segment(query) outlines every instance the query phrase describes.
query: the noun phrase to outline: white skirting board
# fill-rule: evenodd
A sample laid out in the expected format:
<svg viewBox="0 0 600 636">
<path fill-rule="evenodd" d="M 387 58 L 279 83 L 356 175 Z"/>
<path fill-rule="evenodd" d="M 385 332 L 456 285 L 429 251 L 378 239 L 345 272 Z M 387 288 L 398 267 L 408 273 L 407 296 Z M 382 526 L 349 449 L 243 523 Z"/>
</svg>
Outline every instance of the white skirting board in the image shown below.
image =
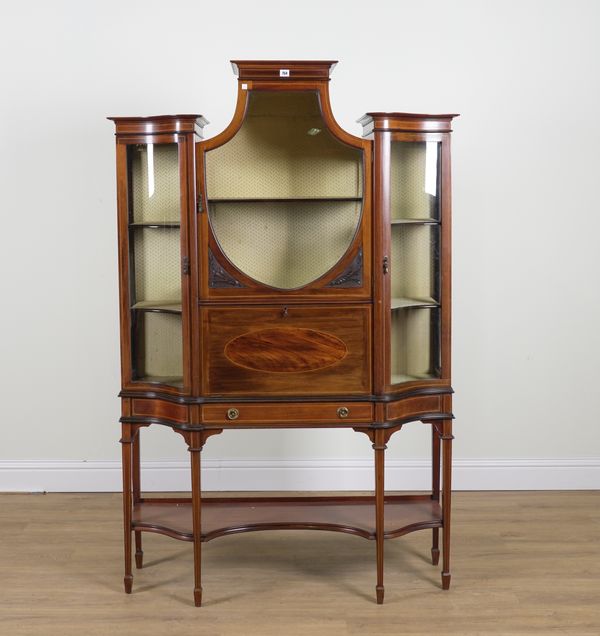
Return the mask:
<svg viewBox="0 0 600 636">
<path fill-rule="evenodd" d="M 373 488 L 373 462 L 365 459 L 278 460 L 256 459 L 212 459 L 203 461 L 202 488 L 209 491 L 337 491 L 369 490 Z M 453 490 L 581 490 L 600 489 L 600 457 L 565 459 L 455 459 L 453 463 Z M 24 460 L 20 461 L 0 461 L 0 492 L 109 492 L 120 491 L 122 482 L 120 461 L 66 461 Z M 149 492 L 189 490 L 189 463 L 179 461 L 150 461 L 142 463 L 142 489 Z M 387 490 L 426 490 L 431 487 L 430 464 L 428 460 L 396 460 L 387 460 L 385 483 Z"/>
</svg>

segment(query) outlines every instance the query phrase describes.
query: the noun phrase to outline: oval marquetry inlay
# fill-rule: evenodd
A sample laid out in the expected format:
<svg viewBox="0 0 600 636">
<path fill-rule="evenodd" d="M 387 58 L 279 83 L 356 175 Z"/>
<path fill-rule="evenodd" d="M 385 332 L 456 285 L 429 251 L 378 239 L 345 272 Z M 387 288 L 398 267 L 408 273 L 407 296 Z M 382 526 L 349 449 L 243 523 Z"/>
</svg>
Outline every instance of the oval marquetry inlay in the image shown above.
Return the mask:
<svg viewBox="0 0 600 636">
<path fill-rule="evenodd" d="M 270 328 L 243 334 L 230 341 L 225 347 L 224 353 L 229 360 L 235 364 L 249 369 L 277 373 L 289 373 L 319 370 L 331 366 L 344 358 L 349 352 L 344 342 L 330 333 L 302 328 Z"/>
</svg>

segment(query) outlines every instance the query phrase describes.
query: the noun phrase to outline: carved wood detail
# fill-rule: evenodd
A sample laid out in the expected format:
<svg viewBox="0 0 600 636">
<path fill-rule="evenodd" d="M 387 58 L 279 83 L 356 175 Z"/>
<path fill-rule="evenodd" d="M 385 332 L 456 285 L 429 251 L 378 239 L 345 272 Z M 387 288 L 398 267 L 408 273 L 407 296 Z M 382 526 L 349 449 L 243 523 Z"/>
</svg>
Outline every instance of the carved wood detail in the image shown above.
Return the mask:
<svg viewBox="0 0 600 636">
<path fill-rule="evenodd" d="M 178 429 L 173 427 L 172 431 L 182 436 L 186 443 L 190 452 L 194 451 L 201 450 L 209 437 L 215 435 L 222 433 L 223 429 L 218 428 L 216 429 L 192 430 L 186 430 Z"/>
<path fill-rule="evenodd" d="M 245 286 L 237 280 L 226 270 L 222 266 L 218 261 L 210 249 L 208 250 L 209 272 L 209 287 L 214 288 L 241 288 Z"/>
<path fill-rule="evenodd" d="M 355 257 L 346 269 L 340 276 L 329 283 L 326 287 L 350 288 L 357 287 L 361 287 L 363 283 L 363 251 L 360 247 Z"/>
</svg>

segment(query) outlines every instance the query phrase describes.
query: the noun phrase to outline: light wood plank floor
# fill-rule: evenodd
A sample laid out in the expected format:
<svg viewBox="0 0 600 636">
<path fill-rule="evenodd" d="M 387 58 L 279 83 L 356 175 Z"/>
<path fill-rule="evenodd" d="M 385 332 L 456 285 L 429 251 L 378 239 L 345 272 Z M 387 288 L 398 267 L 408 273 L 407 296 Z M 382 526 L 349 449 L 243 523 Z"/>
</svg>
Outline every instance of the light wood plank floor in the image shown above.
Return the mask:
<svg viewBox="0 0 600 636">
<path fill-rule="evenodd" d="M 562 634 L 575 635 L 600 635 L 600 492 L 512 493 L 458 493 L 454 494 L 453 575 L 451 591 L 441 591 L 439 570 L 429 563 L 430 530 L 386 542 L 386 598 L 383 607 L 374 602 L 375 568 L 374 542 L 346 535 L 311 531 L 264 532 L 226 537 L 204 544 L 204 607 L 197 609 L 192 604 L 192 545 L 161 536 L 144 534 L 145 568 L 134 572 L 134 593 L 129 597 L 122 592 L 122 544 L 120 495 L 108 494 L 0 495 L 0 635 L 77 636 L 147 634 L 216 636 L 233 635 L 284 636 L 307 635 L 486 635 Z"/>
</svg>

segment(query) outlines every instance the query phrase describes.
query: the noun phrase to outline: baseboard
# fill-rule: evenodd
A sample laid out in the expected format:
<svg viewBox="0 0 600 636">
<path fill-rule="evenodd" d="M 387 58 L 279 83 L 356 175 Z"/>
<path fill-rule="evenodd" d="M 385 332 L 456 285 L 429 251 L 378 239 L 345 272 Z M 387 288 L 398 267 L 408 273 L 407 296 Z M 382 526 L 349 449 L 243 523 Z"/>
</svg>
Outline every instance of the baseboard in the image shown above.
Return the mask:
<svg viewBox="0 0 600 636">
<path fill-rule="evenodd" d="M 308 460 L 225 459 L 203 461 L 203 489 L 210 491 L 267 491 L 368 490 L 373 488 L 373 466 L 371 461 L 360 459 L 340 460 L 336 459 Z M 454 459 L 453 490 L 579 490 L 600 489 L 600 457 L 565 459 Z M 120 491 L 122 482 L 120 463 L 113 461 L 0 461 L 0 492 L 103 492 Z M 189 464 L 184 461 L 149 461 L 143 463 L 142 485 L 145 491 L 174 491 L 189 490 Z M 430 486 L 430 465 L 428 460 L 389 460 L 386 464 L 386 488 L 390 490 L 427 490 Z"/>
</svg>

